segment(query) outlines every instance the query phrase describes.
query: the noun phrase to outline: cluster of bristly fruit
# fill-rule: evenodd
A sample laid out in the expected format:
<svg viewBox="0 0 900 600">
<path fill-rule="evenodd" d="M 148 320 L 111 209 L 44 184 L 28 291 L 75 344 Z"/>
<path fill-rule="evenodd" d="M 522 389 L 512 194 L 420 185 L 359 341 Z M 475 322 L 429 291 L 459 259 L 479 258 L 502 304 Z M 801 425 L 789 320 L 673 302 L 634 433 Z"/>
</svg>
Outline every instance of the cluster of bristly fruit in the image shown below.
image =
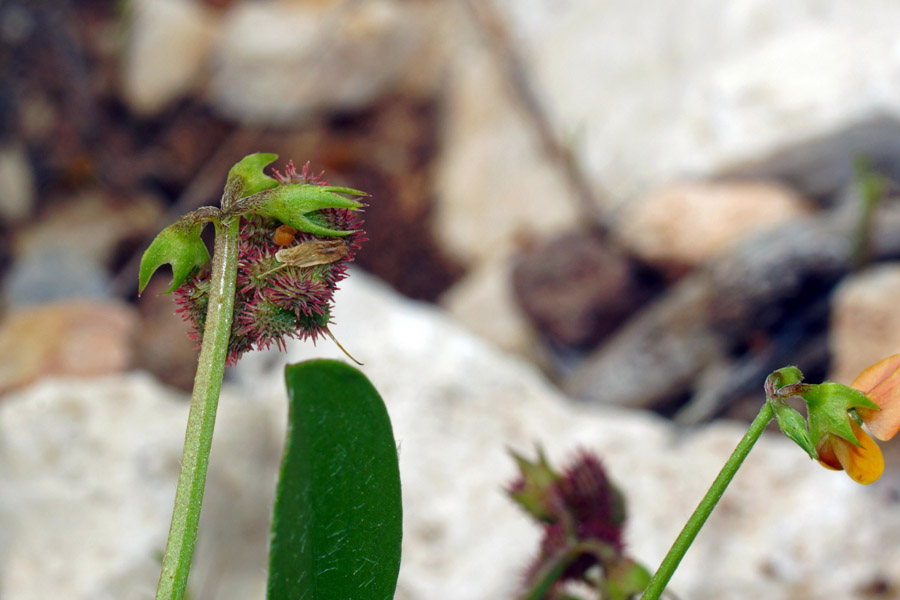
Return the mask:
<svg viewBox="0 0 900 600">
<path fill-rule="evenodd" d="M 227 364 L 234 364 L 243 353 L 251 349 L 263 349 L 273 345 L 284 350 L 286 338 L 309 339 L 314 340 L 327 333 L 334 292 L 338 284 L 346 275 L 347 266 L 365 238 L 357 211 L 341 208 L 326 208 L 304 215 L 310 222 L 325 228 L 349 233 L 339 237 L 324 237 L 285 226 L 276 219 L 249 213 L 241 216 L 239 254 L 234 315 L 227 359 Z M 199 343 L 202 339 L 209 297 L 210 271 L 208 265 L 194 271 L 175 292 L 178 312 L 192 325 L 190 336 Z M 290 162 L 283 174 L 273 170 L 273 175 L 280 185 L 299 184 L 327 185 L 321 175 L 313 177 L 308 174 L 308 163 L 299 173 Z M 291 260 L 291 250 L 304 250 L 304 258 Z"/>
<path fill-rule="evenodd" d="M 536 597 L 537 590 L 543 590 L 542 598 L 569 598 L 565 585 L 574 582 L 594 588 L 601 598 L 631 597 L 642 590 L 651 577 L 647 570 L 625 554 L 622 536 L 626 516 L 623 496 L 608 477 L 600 461 L 591 453 L 581 452 L 571 466 L 561 473 L 555 472 L 539 448 L 537 460 L 533 462 L 513 453 L 521 474 L 507 489 L 509 496 L 544 527 L 539 553 L 525 573 L 523 597 Z"/>
</svg>

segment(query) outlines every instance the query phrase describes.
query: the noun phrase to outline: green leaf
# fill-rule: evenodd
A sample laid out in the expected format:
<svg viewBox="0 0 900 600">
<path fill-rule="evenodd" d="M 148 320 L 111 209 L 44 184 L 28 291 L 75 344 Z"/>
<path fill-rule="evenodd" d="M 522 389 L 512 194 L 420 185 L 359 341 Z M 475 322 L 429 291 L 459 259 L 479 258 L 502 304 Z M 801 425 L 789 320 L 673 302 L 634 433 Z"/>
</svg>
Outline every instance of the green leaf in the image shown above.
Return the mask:
<svg viewBox="0 0 900 600">
<path fill-rule="evenodd" d="M 170 293 L 179 287 L 188 277 L 192 269 L 201 267 L 209 261 L 210 255 L 200 236 L 205 223 L 194 218 L 190 213 L 159 233 L 142 256 L 139 272 L 139 293 L 142 293 L 153 274 L 163 264 L 171 264 L 173 273 L 173 281 L 166 293 Z"/>
<path fill-rule="evenodd" d="M 262 170 L 278 158 L 278 154 L 266 153 L 255 153 L 245 157 L 235 164 L 228 173 L 226 189 L 236 189 L 236 199 L 252 195 L 265 190 L 276 187 L 278 183 L 275 179 L 265 174 Z"/>
<path fill-rule="evenodd" d="M 285 367 L 290 409 L 288 431 L 273 518 L 267 600 L 390 600 L 394 594 L 399 570 L 402 518 L 398 458 L 388 413 L 377 391 L 359 370 L 338 361 L 316 360 Z"/>
</svg>

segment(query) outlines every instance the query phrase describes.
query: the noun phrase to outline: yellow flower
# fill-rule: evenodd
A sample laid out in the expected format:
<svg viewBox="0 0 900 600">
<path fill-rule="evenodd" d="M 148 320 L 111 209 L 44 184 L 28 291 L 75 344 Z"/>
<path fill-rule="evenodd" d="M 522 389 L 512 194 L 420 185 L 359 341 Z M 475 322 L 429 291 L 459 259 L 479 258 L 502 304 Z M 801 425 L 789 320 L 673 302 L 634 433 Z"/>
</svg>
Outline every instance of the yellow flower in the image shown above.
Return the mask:
<svg viewBox="0 0 900 600">
<path fill-rule="evenodd" d="M 891 439 L 900 428 L 900 353 L 885 359 L 866 369 L 851 384 L 852 388 L 865 394 L 878 408 L 869 408 L 857 405 L 853 408 L 872 435 L 883 441 Z M 862 484 L 869 484 L 879 479 L 884 469 L 884 460 L 881 451 L 875 442 L 848 413 L 850 428 L 859 445 L 833 432 L 824 432 L 816 446 L 819 462 L 826 468 L 845 471 L 855 481 Z"/>
<path fill-rule="evenodd" d="M 834 470 L 845 470 L 854 481 L 861 484 L 869 484 L 879 479 L 884 469 L 884 458 L 877 444 L 851 419 L 850 426 L 861 445 L 857 446 L 843 438 L 831 433 L 826 433 L 819 442 L 816 448 L 819 463 L 825 467 Z"/>
</svg>

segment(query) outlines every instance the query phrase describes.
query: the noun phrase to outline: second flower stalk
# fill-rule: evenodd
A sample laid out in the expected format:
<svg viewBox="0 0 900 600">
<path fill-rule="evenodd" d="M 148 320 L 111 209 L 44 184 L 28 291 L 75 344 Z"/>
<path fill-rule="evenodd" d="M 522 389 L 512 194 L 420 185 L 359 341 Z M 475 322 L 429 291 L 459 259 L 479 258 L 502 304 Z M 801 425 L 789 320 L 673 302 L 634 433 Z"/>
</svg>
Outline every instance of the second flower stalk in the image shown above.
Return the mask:
<svg viewBox="0 0 900 600">
<path fill-rule="evenodd" d="M 818 384 L 803 383 L 803 375 L 797 367 L 785 367 L 770 374 L 765 381 L 766 400 L 760 412 L 691 516 L 642 594 L 641 600 L 658 600 L 687 551 L 745 459 L 772 419 L 776 419 L 781 430 L 810 456 L 828 469 L 845 471 L 855 482 L 868 485 L 879 479 L 884 470 L 884 459 L 878 446 L 864 430 L 863 425 L 879 440 L 890 440 L 900 429 L 900 353 L 880 361 L 863 371 L 850 386 L 829 382 Z M 788 404 L 790 398 L 798 398 L 806 404 L 807 418 Z"/>
</svg>

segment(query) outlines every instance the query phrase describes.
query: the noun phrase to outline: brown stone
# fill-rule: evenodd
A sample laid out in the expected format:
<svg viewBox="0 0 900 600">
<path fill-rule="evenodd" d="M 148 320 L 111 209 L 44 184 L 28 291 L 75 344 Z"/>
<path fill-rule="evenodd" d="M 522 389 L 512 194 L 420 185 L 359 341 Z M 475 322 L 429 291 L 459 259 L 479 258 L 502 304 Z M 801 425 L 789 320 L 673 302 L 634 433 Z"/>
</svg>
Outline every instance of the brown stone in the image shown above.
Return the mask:
<svg viewBox="0 0 900 600">
<path fill-rule="evenodd" d="M 613 331 L 652 295 L 654 285 L 646 282 L 633 261 L 608 245 L 598 236 L 589 232 L 571 232 L 522 254 L 513 270 L 513 285 L 519 303 L 537 329 L 551 342 L 572 347 L 591 347 Z"/>
<path fill-rule="evenodd" d="M 831 324 L 829 335 L 829 346 L 832 353 L 832 371 L 830 378 L 841 383 L 850 384 L 857 375 L 868 366 L 888 356 L 900 352 L 900 313 L 897 309 L 897 298 L 900 293 L 900 263 L 895 262 L 873 267 L 847 278 L 836 290 L 833 298 Z"/>
<path fill-rule="evenodd" d="M 765 181 L 724 181 L 720 182 L 685 182 L 664 186 L 635 202 L 623 218 L 620 232 L 622 241 L 639 256 L 648 262 L 670 265 L 695 266 L 716 256 L 751 235 L 809 213 L 809 209 L 802 197 L 782 185 Z"/>
<path fill-rule="evenodd" d="M 122 371 L 130 366 L 132 358 L 131 345 L 137 322 L 134 309 L 120 302 L 79 300 L 53 303 L 15 310 L 8 313 L 0 324 L 0 393 L 23 386 L 47 375 L 94 376 Z"/>
<path fill-rule="evenodd" d="M 138 307 L 141 319 L 135 344 L 135 367 L 148 371 L 164 383 L 187 391 L 191 390 L 197 365 L 197 353 L 196 344 L 187 335 L 190 327 L 179 315 L 175 314 L 176 306 L 171 295 L 164 295 L 170 284 L 170 279 L 160 272 L 150 283 L 138 301 Z"/>
</svg>

